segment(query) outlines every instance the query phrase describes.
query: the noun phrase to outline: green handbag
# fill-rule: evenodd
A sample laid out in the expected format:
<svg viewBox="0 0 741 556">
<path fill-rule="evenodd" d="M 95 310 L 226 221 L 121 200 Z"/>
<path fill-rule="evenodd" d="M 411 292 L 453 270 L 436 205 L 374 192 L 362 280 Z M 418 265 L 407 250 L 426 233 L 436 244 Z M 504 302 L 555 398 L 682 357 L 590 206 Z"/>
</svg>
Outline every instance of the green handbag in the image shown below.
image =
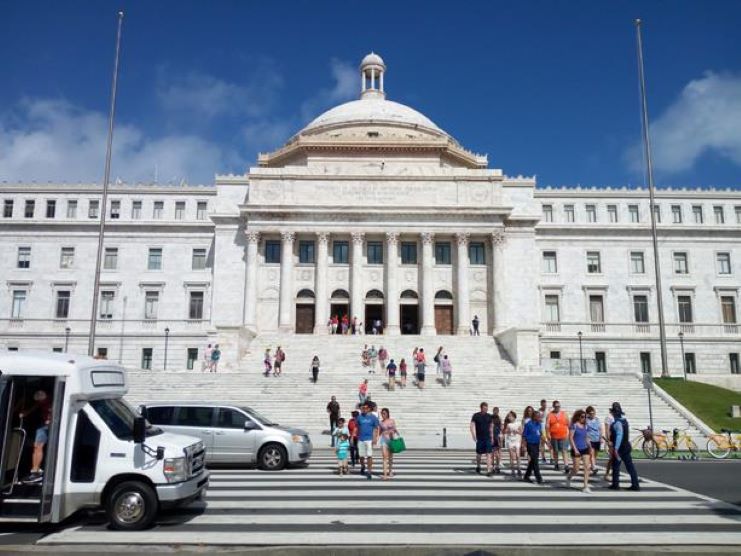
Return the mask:
<svg viewBox="0 0 741 556">
<path fill-rule="evenodd" d="M 392 453 L 397 454 L 395 453 L 400 453 L 406 450 L 405 440 L 400 436 L 395 436 L 397 437 L 391 439 L 388 443 L 389 449 Z"/>
</svg>

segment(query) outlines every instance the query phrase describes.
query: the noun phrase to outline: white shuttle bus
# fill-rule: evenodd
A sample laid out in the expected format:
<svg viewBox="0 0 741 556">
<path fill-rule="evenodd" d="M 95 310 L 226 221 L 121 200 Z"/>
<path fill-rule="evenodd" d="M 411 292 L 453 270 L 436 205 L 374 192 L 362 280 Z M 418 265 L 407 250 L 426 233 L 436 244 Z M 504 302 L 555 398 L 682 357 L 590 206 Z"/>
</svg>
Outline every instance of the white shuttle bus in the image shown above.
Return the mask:
<svg viewBox="0 0 741 556">
<path fill-rule="evenodd" d="M 164 432 L 150 425 L 123 400 L 128 388 L 125 370 L 116 364 L 83 356 L 54 353 L 0 351 L 0 522 L 20 521 L 44 523 L 60 522 L 78 510 L 103 507 L 113 528 L 124 530 L 141 530 L 152 524 L 160 509 L 184 504 L 202 497 L 208 485 L 209 475 L 204 465 L 205 453 L 201 441 L 196 438 Z"/>
</svg>

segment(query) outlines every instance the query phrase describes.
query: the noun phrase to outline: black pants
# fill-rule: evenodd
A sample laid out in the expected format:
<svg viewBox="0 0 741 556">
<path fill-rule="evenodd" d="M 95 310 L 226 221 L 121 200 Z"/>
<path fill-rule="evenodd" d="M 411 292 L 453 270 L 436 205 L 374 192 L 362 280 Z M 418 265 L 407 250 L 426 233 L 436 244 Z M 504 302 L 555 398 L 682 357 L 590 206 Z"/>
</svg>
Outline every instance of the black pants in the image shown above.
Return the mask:
<svg viewBox="0 0 741 556">
<path fill-rule="evenodd" d="M 330 422 L 331 445 L 333 448 L 335 445 L 336 438 L 333 433 L 337 425 L 337 423 L 339 416 L 330 414 L 329 420 Z"/>
<path fill-rule="evenodd" d="M 626 470 L 629 474 L 631 479 L 631 487 L 638 488 L 639 484 L 638 475 L 632 460 L 631 449 L 618 452 L 619 459 L 614 459 L 612 463 L 612 488 L 619 488 L 619 479 L 621 464 L 621 462 L 625 464 Z"/>
<path fill-rule="evenodd" d="M 313 382 L 316 383 L 317 383 L 318 378 L 319 370 L 318 368 L 313 368 L 312 371 Z"/>
<path fill-rule="evenodd" d="M 525 474 L 525 478 L 529 479 L 534 472 L 535 477 L 538 482 L 542 482 L 542 479 L 539 467 L 539 443 L 527 443 L 527 453 L 529 458 L 529 462 Z"/>
<path fill-rule="evenodd" d="M 350 452 L 351 466 L 355 466 L 359 459 L 358 454 L 358 437 L 351 439 L 350 446 Z"/>
<path fill-rule="evenodd" d="M 478 324 L 474 324 L 473 326 L 473 330 L 472 335 L 480 336 L 479 330 L 479 326 Z"/>
</svg>

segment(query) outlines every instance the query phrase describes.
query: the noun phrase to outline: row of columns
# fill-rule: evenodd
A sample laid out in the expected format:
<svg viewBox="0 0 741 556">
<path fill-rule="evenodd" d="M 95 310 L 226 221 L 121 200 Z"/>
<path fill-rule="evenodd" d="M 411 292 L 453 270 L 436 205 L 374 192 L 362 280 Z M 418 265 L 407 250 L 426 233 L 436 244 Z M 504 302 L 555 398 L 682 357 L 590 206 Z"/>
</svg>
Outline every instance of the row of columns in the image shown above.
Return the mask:
<svg viewBox="0 0 741 556">
<path fill-rule="evenodd" d="M 294 254 L 295 231 L 283 231 L 281 235 L 280 289 L 279 302 L 279 331 L 293 332 L 293 313 L 295 309 L 293 294 Z M 387 232 L 386 237 L 385 280 L 386 321 L 384 326 L 388 334 L 397 336 L 400 332 L 399 289 L 397 270 L 399 236 L 398 232 Z M 470 325 L 468 233 L 457 233 L 456 237 L 457 243 L 455 303 L 456 328 L 457 334 L 468 334 Z M 434 233 L 424 231 L 421 235 L 422 251 L 421 273 L 422 277 L 422 310 L 421 335 L 432 335 L 436 333 L 435 323 L 433 271 L 434 263 Z M 326 323 L 329 317 L 328 296 L 328 248 L 330 233 L 317 231 L 317 250 L 315 284 L 315 334 L 327 333 Z M 247 230 L 246 234 L 247 242 L 247 258 L 245 304 L 245 325 L 256 330 L 257 277 L 259 232 Z M 364 320 L 364 290 L 362 284 L 362 252 L 365 234 L 361 232 L 353 232 L 351 236 L 350 285 L 351 294 L 350 315 Z M 502 230 L 492 232 L 493 280 L 488 286 L 494 297 L 494 316 L 499 317 L 504 304 L 504 269 L 501 263 L 502 247 L 505 237 Z"/>
</svg>

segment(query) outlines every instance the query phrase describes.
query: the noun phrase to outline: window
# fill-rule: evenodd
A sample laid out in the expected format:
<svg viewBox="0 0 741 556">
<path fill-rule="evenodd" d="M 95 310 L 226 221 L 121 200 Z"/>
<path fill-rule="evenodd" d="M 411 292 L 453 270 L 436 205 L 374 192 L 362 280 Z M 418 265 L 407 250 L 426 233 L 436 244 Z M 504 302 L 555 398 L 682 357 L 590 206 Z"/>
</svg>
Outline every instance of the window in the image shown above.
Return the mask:
<svg viewBox="0 0 741 556">
<path fill-rule="evenodd" d="M 117 270 L 118 248 L 114 247 L 106 247 L 104 254 L 104 263 L 103 268 L 106 270 Z"/>
<path fill-rule="evenodd" d="M 717 270 L 718 274 L 727 275 L 731 274 L 731 266 L 730 253 L 725 252 L 723 253 L 719 253 L 716 255 L 717 259 Z"/>
<path fill-rule="evenodd" d="M 451 244 L 448 242 L 435 242 L 435 261 L 437 265 L 451 265 Z"/>
<path fill-rule="evenodd" d="M 157 318 L 159 299 L 159 291 L 147 291 L 145 294 L 145 313 L 144 318 L 150 320 L 158 319 Z"/>
<path fill-rule="evenodd" d="M 14 201 L 10 199 L 6 199 L 5 201 L 4 199 L 3 213 L 3 217 L 6 218 L 12 218 L 13 216 Z"/>
<path fill-rule="evenodd" d="M 47 200 L 46 203 L 46 218 L 55 218 L 56 210 L 56 201 L 54 200 Z"/>
<path fill-rule="evenodd" d="M 67 203 L 66 217 L 69 219 L 77 219 L 77 212 L 78 200 L 68 200 Z"/>
<path fill-rule="evenodd" d="M 644 252 L 631 252 L 630 256 L 631 262 L 631 273 L 636 274 L 645 274 Z"/>
<path fill-rule="evenodd" d="M 640 222 L 640 218 L 639 209 L 638 205 L 629 205 L 628 208 L 631 223 L 636 223 Z"/>
<path fill-rule="evenodd" d="M 596 367 L 596 372 L 601 373 L 607 373 L 606 358 L 606 353 L 600 351 L 595 353 Z"/>
<path fill-rule="evenodd" d="M 175 408 L 172 406 L 161 406 L 157 407 L 147 407 L 145 417 L 152 425 L 167 425 L 171 424 Z"/>
<path fill-rule="evenodd" d="M 120 219 L 121 204 L 121 200 L 112 200 L 110 207 L 110 219 Z"/>
<path fill-rule="evenodd" d="M 703 224 L 704 220 L 703 209 L 701 205 L 693 205 L 692 210 L 694 222 L 696 224 Z"/>
<path fill-rule="evenodd" d="M 654 217 L 656 224 L 661 223 L 661 209 L 660 205 L 654 205 Z"/>
<path fill-rule="evenodd" d="M 24 290 L 13 290 L 13 296 L 11 314 L 11 318 L 16 319 L 23 318 L 24 307 L 25 307 L 27 296 L 27 292 Z"/>
<path fill-rule="evenodd" d="M 545 222 L 553 222 L 553 206 L 549 204 L 547 205 L 543 205 L 543 217 Z"/>
<path fill-rule="evenodd" d="M 649 322 L 648 301 L 648 297 L 645 295 L 633 295 L 634 322 L 640 324 L 646 324 Z"/>
<path fill-rule="evenodd" d="M 185 201 L 177 201 L 175 204 L 175 211 L 174 216 L 175 220 L 182 220 L 184 219 L 185 207 Z"/>
<path fill-rule="evenodd" d="M 688 265 L 687 254 L 683 252 L 674 253 L 674 270 L 675 274 L 688 274 Z"/>
<path fill-rule="evenodd" d="M 267 240 L 265 243 L 265 263 L 280 263 L 281 249 L 281 245 L 280 241 L 274 240 Z"/>
<path fill-rule="evenodd" d="M 188 318 L 194 320 L 203 320 L 204 292 L 190 292 L 189 301 L 189 314 Z"/>
<path fill-rule="evenodd" d="M 596 206 L 594 205 L 586 205 L 586 210 L 587 220 L 589 223 L 593 223 L 597 222 L 597 217 Z"/>
<path fill-rule="evenodd" d="M 556 323 L 560 322 L 560 316 L 559 297 L 556 295 L 545 295 L 545 314 L 546 322 L 552 323 Z"/>
<path fill-rule="evenodd" d="M 597 274 L 601 273 L 601 257 L 599 252 L 591 251 L 587 253 L 587 272 L 591 274 Z"/>
<path fill-rule="evenodd" d="M 381 242 L 367 241 L 367 264 L 383 264 L 383 246 Z"/>
<path fill-rule="evenodd" d="M 550 351 L 549 356 L 550 359 L 560 359 L 561 357 L 561 352 L 559 351 Z"/>
<path fill-rule="evenodd" d="M 154 201 L 153 206 L 153 213 L 152 218 L 157 220 L 162 218 L 163 211 L 164 207 L 164 202 L 162 201 Z"/>
<path fill-rule="evenodd" d="M 687 352 L 685 355 L 685 369 L 687 374 L 696 374 L 696 360 L 695 353 Z"/>
<path fill-rule="evenodd" d="M 74 483 L 90 483 L 94 482 L 100 442 L 100 433 L 90 420 L 84 411 L 80 410 L 77 414 L 77 419 L 70 471 L 70 481 Z"/>
<path fill-rule="evenodd" d="M 724 207 L 722 206 L 713 206 L 715 221 L 716 224 L 724 224 L 725 219 L 724 214 Z"/>
<path fill-rule="evenodd" d="M 198 220 L 206 220 L 207 210 L 207 202 L 203 201 L 199 201 L 198 203 L 197 201 L 197 214 L 196 216 Z"/>
<path fill-rule="evenodd" d="M 315 249 L 315 241 L 299 241 L 299 263 L 312 264 L 316 262 Z"/>
<path fill-rule="evenodd" d="M 557 273 L 557 255 L 555 251 L 543 251 L 543 273 L 552 274 Z"/>
<path fill-rule="evenodd" d="M 607 206 L 608 218 L 610 223 L 616 223 L 619 221 L 618 217 L 618 213 L 617 206 L 615 205 L 609 205 Z"/>
<path fill-rule="evenodd" d="M 187 370 L 194 370 L 195 366 L 198 359 L 198 348 L 187 348 L 187 352 L 186 365 Z"/>
<path fill-rule="evenodd" d="M 152 370 L 153 348 L 142 348 L 141 368 L 147 370 Z"/>
<path fill-rule="evenodd" d="M 692 301 L 690 296 L 685 295 L 681 295 L 677 297 L 678 306 L 678 310 L 679 322 L 685 324 L 689 324 L 693 322 L 692 305 Z"/>
<path fill-rule="evenodd" d="M 26 269 L 30 268 L 31 251 L 31 247 L 19 247 L 18 250 L 17 264 L 17 268 L 22 269 Z"/>
<path fill-rule="evenodd" d="M 24 217 L 27 218 L 32 218 L 34 217 L 35 209 L 35 201 L 33 200 L 26 200 L 25 203 Z"/>
<path fill-rule="evenodd" d="M 604 323 L 604 312 L 603 295 L 590 295 L 589 297 L 590 319 L 592 323 Z"/>
<path fill-rule="evenodd" d="M 736 222 L 737 224 L 741 224 L 741 206 L 736 206 L 735 208 Z"/>
<path fill-rule="evenodd" d="M 203 407 L 181 406 L 176 411 L 176 416 L 174 422 L 175 426 L 212 427 L 213 408 L 209 407 Z"/>
<path fill-rule="evenodd" d="M 162 270 L 162 248 L 149 248 L 148 255 L 148 270 Z"/>
<path fill-rule="evenodd" d="M 247 417 L 241 412 L 227 408 L 218 408 L 217 426 L 219 428 L 227 428 L 244 430 L 245 422 L 247 421 Z"/>
<path fill-rule="evenodd" d="M 644 374 L 651 374 L 651 356 L 650 352 L 640 352 L 640 359 L 641 369 Z"/>
<path fill-rule="evenodd" d="M 739 361 L 739 353 L 730 353 L 729 356 L 730 370 L 731 374 L 740 374 L 741 372 Z"/>
<path fill-rule="evenodd" d="M 680 205 L 672 205 L 671 207 L 673 223 L 677 224 L 682 223 L 682 209 Z"/>
<path fill-rule="evenodd" d="M 575 222 L 575 212 L 574 205 L 566 205 L 564 206 L 565 216 L 566 222 L 572 223 Z"/>
<path fill-rule="evenodd" d="M 417 244 L 414 242 L 402 242 L 401 247 L 401 264 L 410 264 L 414 265 L 417 264 Z"/>
<path fill-rule="evenodd" d="M 71 296 L 71 292 L 67 290 L 60 290 L 56 292 L 55 317 L 57 319 L 65 319 L 69 317 L 70 300 Z"/>
<path fill-rule="evenodd" d="M 68 269 L 73 268 L 74 264 L 75 247 L 62 247 L 60 257 L 60 269 Z"/>
<path fill-rule="evenodd" d="M 89 200 L 88 211 L 88 218 L 93 219 L 97 219 L 99 216 L 99 200 Z"/>
<path fill-rule="evenodd" d="M 115 292 L 106 290 L 107 291 L 101 291 L 100 304 L 100 308 L 99 319 L 112 319 L 113 315 L 113 307 L 115 296 Z"/>
<path fill-rule="evenodd" d="M 348 264 L 349 258 L 349 243 L 346 241 L 333 241 L 333 264 Z"/>
<path fill-rule="evenodd" d="M 732 296 L 721 296 L 721 307 L 723 323 L 726 324 L 737 324 L 737 320 L 735 302 L 735 298 Z"/>
<path fill-rule="evenodd" d="M 139 200 L 132 201 L 132 205 L 131 220 L 137 220 L 141 218 L 142 206 L 142 202 L 143 201 Z"/>
<path fill-rule="evenodd" d="M 192 252 L 192 270 L 204 270 L 206 267 L 206 248 L 195 248 Z"/>
<path fill-rule="evenodd" d="M 104 359 L 104 360 L 108 358 L 108 348 L 106 347 L 97 347 L 97 358 L 100 359 Z"/>
<path fill-rule="evenodd" d="M 485 253 L 485 247 L 484 243 L 480 242 L 470 242 L 469 245 L 469 258 L 470 264 L 478 265 L 482 265 L 486 264 Z"/>
</svg>

